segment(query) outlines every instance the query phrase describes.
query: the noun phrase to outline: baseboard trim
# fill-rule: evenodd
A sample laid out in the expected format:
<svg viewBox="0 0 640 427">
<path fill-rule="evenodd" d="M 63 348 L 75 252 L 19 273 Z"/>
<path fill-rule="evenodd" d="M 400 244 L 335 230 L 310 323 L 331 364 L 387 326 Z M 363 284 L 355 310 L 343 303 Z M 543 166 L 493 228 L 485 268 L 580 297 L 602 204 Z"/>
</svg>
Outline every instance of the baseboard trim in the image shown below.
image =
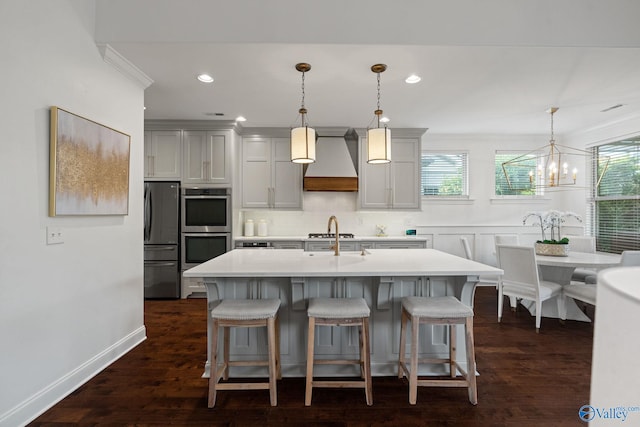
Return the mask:
<svg viewBox="0 0 640 427">
<path fill-rule="evenodd" d="M 114 362 L 146 339 L 146 329 L 144 325 L 107 348 L 72 371 L 47 386 L 5 413 L 0 415 L 0 427 L 24 426 L 52 407 Z"/>
</svg>

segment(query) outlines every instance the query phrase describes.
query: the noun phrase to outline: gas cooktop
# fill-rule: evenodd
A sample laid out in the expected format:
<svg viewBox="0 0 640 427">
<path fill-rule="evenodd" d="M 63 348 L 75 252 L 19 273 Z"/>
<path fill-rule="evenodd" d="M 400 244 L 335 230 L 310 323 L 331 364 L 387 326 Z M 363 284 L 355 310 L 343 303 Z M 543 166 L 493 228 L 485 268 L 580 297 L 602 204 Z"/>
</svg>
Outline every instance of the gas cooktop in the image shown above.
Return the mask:
<svg viewBox="0 0 640 427">
<path fill-rule="evenodd" d="M 309 233 L 308 236 L 310 238 L 334 238 L 336 237 L 335 233 Z M 354 238 L 354 234 L 350 233 L 339 233 L 339 238 Z"/>
</svg>

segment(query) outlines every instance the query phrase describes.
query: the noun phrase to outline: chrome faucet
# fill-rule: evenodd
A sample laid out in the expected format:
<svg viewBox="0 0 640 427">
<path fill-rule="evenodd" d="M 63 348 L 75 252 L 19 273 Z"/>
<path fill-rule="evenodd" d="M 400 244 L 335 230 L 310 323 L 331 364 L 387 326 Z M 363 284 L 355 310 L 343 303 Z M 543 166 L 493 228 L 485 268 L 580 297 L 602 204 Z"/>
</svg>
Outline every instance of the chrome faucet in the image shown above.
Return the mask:
<svg viewBox="0 0 640 427">
<path fill-rule="evenodd" d="M 327 232 L 329 235 L 331 232 L 331 225 L 333 221 L 335 224 L 335 244 L 330 248 L 335 250 L 334 256 L 338 256 L 340 255 L 339 248 L 339 232 L 338 221 L 335 215 L 331 215 L 328 221 L 328 225 Z"/>
</svg>

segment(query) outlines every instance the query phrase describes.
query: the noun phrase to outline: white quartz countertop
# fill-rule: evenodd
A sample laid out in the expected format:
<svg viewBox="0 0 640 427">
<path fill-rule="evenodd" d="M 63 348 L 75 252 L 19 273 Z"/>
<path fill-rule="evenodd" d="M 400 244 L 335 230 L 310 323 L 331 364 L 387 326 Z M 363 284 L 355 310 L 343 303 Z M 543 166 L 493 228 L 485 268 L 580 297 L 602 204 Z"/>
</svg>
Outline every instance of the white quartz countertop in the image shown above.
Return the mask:
<svg viewBox="0 0 640 427">
<path fill-rule="evenodd" d="M 234 237 L 234 240 L 239 241 L 315 241 L 336 240 L 333 238 L 309 238 L 307 234 L 303 236 L 240 236 Z M 410 241 L 426 241 L 429 239 L 425 236 L 408 236 L 404 235 L 398 236 L 356 236 L 352 238 L 340 238 L 340 242 L 357 241 L 401 241 L 405 240 Z"/>
<path fill-rule="evenodd" d="M 332 252 L 309 252 L 293 249 L 235 249 L 184 272 L 184 277 L 306 277 L 393 276 L 471 276 L 504 273 L 500 269 L 433 249 L 369 249 L 364 256 L 359 252 L 342 252 L 338 257 Z"/>
</svg>

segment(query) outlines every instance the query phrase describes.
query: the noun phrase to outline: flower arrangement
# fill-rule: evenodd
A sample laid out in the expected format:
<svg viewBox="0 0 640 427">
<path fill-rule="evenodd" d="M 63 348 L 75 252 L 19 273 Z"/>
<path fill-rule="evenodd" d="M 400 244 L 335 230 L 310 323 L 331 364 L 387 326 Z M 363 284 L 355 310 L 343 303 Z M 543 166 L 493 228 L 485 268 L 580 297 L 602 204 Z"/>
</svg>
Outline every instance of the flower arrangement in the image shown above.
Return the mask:
<svg viewBox="0 0 640 427">
<path fill-rule="evenodd" d="M 537 241 L 537 243 L 554 244 L 568 244 L 570 240 L 566 237 L 562 238 L 561 227 L 567 218 L 574 218 L 578 221 L 583 222 L 580 216 L 572 212 L 562 212 L 554 210 L 543 212 L 528 212 L 523 219 L 523 225 L 526 225 L 528 219 L 533 217 L 538 220 L 531 225 L 540 227 L 542 239 Z M 550 237 L 548 240 L 545 231 L 550 230 Z"/>
</svg>

